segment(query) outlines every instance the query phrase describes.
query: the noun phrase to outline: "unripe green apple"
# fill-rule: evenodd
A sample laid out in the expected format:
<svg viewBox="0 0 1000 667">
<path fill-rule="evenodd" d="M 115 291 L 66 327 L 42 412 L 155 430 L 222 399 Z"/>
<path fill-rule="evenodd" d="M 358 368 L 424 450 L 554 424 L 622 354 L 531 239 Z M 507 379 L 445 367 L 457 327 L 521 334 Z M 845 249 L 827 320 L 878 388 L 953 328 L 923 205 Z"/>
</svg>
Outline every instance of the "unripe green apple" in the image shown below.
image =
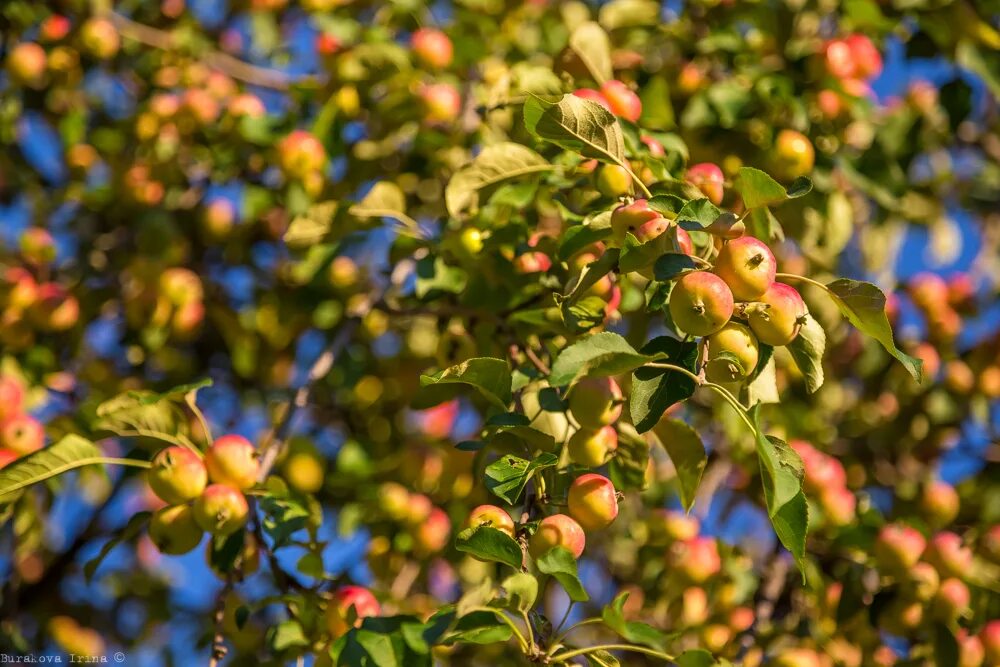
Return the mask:
<svg viewBox="0 0 1000 667">
<path fill-rule="evenodd" d="M 618 515 L 617 493 L 611 481 L 602 475 L 590 473 L 578 477 L 571 485 L 568 492 L 568 510 L 571 517 L 576 520 L 583 529 L 591 531 L 603 529 L 612 523 Z"/>
<path fill-rule="evenodd" d="M 513 520 L 507 512 L 500 507 L 493 505 L 486 504 L 475 507 L 470 513 L 465 524 L 465 528 L 469 528 L 483 526 L 487 526 L 501 531 L 507 534 L 511 537 L 515 537 L 515 525 Z"/>
<path fill-rule="evenodd" d="M 708 337 L 708 361 L 705 375 L 710 381 L 719 383 L 740 382 L 750 375 L 757 366 L 759 355 L 759 348 L 757 340 L 749 328 L 742 324 L 730 321 L 717 332 Z M 725 353 L 735 355 L 740 365 L 735 364 L 729 359 L 719 356 Z"/>
<path fill-rule="evenodd" d="M 548 386 L 545 382 L 529 384 L 522 393 L 521 400 L 525 415 L 533 416 L 531 426 L 553 437 L 556 443 L 563 443 L 576 432 L 576 428 L 571 422 L 566 412 L 554 412 L 543 410 L 540 402 L 539 393 Z"/>
<path fill-rule="evenodd" d="M 157 496 L 169 504 L 175 505 L 187 502 L 200 496 L 207 485 L 207 472 L 203 460 L 193 450 L 180 446 L 172 446 L 161 450 L 153 459 L 152 466 L 146 475 L 150 487 Z"/>
<path fill-rule="evenodd" d="M 228 434 L 216 439 L 206 453 L 205 462 L 209 477 L 213 483 L 224 484 L 240 490 L 250 489 L 256 483 L 259 470 L 259 463 L 254 446 L 244 437 L 233 434 Z"/>
<path fill-rule="evenodd" d="M 921 498 L 921 508 L 929 522 L 936 527 L 948 525 L 957 517 L 960 507 L 960 499 L 954 487 L 942 481 L 938 480 L 933 482 L 926 487 Z"/>
<path fill-rule="evenodd" d="M 193 508 L 195 520 L 202 529 L 214 535 L 228 535 L 243 527 L 247 522 L 249 515 L 249 508 L 243 493 L 238 489 L 222 484 L 213 484 L 208 486 L 200 496 L 194 501 Z"/>
<path fill-rule="evenodd" d="M 802 323 L 807 313 L 806 305 L 797 289 L 785 284 L 776 282 L 757 300 L 767 308 L 751 308 L 748 313 L 748 323 L 759 340 L 767 345 L 776 346 L 786 345 L 794 340 L 798 334 Z"/>
<path fill-rule="evenodd" d="M 694 583 L 702 583 L 718 573 L 721 569 L 721 559 L 715 539 L 707 536 L 698 536 L 690 539 L 676 542 L 671 546 L 669 553 L 670 563 L 673 568 L 686 579 Z"/>
<path fill-rule="evenodd" d="M 336 591 L 327 606 L 326 616 L 327 626 L 331 636 L 335 639 L 345 634 L 353 627 L 360 627 L 363 619 L 369 617 L 381 615 L 381 609 L 379 603 L 368 589 L 358 586 L 343 586 Z"/>
<path fill-rule="evenodd" d="M 597 188 L 604 196 L 617 198 L 630 193 L 632 188 L 632 178 L 627 169 L 618 165 L 604 165 L 599 170 L 597 176 Z"/>
<path fill-rule="evenodd" d="M 573 462 L 583 466 L 596 468 L 605 464 L 615 452 L 618 446 L 618 436 L 613 426 L 608 425 L 597 429 L 581 429 L 570 438 L 568 444 L 568 453 Z"/>
<path fill-rule="evenodd" d="M 149 537 L 160 552 L 170 555 L 180 555 L 190 552 L 199 544 L 204 533 L 195 520 L 192 508 L 187 505 L 175 505 L 158 510 L 151 518 L 149 526 Z"/>
<path fill-rule="evenodd" d="M 480 230 L 473 227 L 468 227 L 463 229 L 460 235 L 459 240 L 461 247 L 467 252 L 472 255 L 478 254 L 483 249 L 483 236 Z"/>
<path fill-rule="evenodd" d="M 766 244 L 751 236 L 744 236 L 725 242 L 715 261 L 714 272 L 726 282 L 737 301 L 753 301 L 763 296 L 775 281 L 776 262 L 773 254 Z"/>
<path fill-rule="evenodd" d="M 613 378 L 584 378 L 573 387 L 569 394 L 569 409 L 575 420 L 583 427 L 597 429 L 615 422 L 620 417 L 622 409 L 623 395 L 617 383 Z"/>
<path fill-rule="evenodd" d="M 888 524 L 881 529 L 874 545 L 874 556 L 880 567 L 886 571 L 898 575 L 904 575 L 918 562 L 926 547 L 926 540 L 915 528 L 902 524 Z"/>
<path fill-rule="evenodd" d="M 725 282 L 715 274 L 704 271 L 693 271 L 684 274 L 674 285 L 669 298 L 669 310 L 674 323 L 684 332 L 696 336 L 707 336 L 720 330 L 732 316 L 734 308 L 733 294 Z"/>
<path fill-rule="evenodd" d="M 577 558 L 581 556 L 585 547 L 585 535 L 581 526 L 572 518 L 563 514 L 555 514 L 544 518 L 540 521 L 536 531 L 532 536 L 529 542 L 529 552 L 532 557 L 537 559 L 550 550 L 558 546 L 566 548 Z"/>
<path fill-rule="evenodd" d="M 724 185 L 725 177 L 720 167 L 713 163 L 700 163 L 690 166 L 685 175 L 685 179 L 696 187 L 715 205 L 721 204 L 724 194 Z"/>
<path fill-rule="evenodd" d="M 779 177 L 790 181 L 800 176 L 804 176 L 812 171 L 815 159 L 815 150 L 808 137 L 797 131 L 788 129 L 784 129 L 778 133 L 775 141 L 774 152 L 775 171 Z"/>
</svg>

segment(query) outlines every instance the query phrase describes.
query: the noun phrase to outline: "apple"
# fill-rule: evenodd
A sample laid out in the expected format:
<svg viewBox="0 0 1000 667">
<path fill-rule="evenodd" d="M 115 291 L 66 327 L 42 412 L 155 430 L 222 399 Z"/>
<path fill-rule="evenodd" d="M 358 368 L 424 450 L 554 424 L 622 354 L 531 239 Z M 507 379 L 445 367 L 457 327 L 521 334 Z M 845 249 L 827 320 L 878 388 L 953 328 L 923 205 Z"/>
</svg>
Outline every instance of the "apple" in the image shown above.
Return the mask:
<svg viewBox="0 0 1000 667">
<path fill-rule="evenodd" d="M 874 546 L 874 556 L 880 567 L 890 573 L 898 575 L 903 575 L 907 572 L 918 562 L 926 547 L 926 540 L 916 529 L 903 524 L 896 523 L 883 526 L 876 539 Z"/>
<path fill-rule="evenodd" d="M 759 351 L 757 339 L 748 327 L 737 322 L 729 321 L 720 330 L 708 336 L 708 348 L 706 376 L 710 381 L 719 383 L 740 382 L 749 376 L 757 366 Z M 720 356 L 726 354 L 735 356 L 739 364 L 734 363 L 731 359 Z"/>
<path fill-rule="evenodd" d="M 213 535 L 222 536 L 228 535 L 243 527 L 247 522 L 249 515 L 249 508 L 243 493 L 238 489 L 222 484 L 210 484 L 194 502 L 193 506 L 194 516 L 197 523 L 202 529 Z"/>
<path fill-rule="evenodd" d="M 0 448 L 0 470 L 21 457 L 19 454 L 13 450 L 8 448 Z"/>
<path fill-rule="evenodd" d="M 876 78 L 882 71 L 883 64 L 881 55 L 870 38 L 857 32 L 847 37 L 845 41 L 850 51 L 855 67 L 854 74 L 864 79 Z"/>
<path fill-rule="evenodd" d="M 615 380 L 611 378 L 584 378 L 573 387 L 569 394 L 569 409 L 571 414 L 582 427 L 597 429 L 616 422 L 622 411 L 623 393 Z"/>
<path fill-rule="evenodd" d="M 483 248 L 483 236 L 481 231 L 473 227 L 467 227 L 461 231 L 459 238 L 459 242 L 462 248 L 470 255 L 477 255 Z"/>
<path fill-rule="evenodd" d="M 611 223 L 614 245 L 621 246 L 624 242 L 627 233 L 631 231 L 634 235 L 639 228 L 644 229 L 643 235 L 648 239 L 655 228 L 661 227 L 660 232 L 665 230 L 667 222 L 658 212 L 649 207 L 647 200 L 643 199 L 637 199 L 630 204 L 624 204 L 619 206 L 612 212 Z"/>
<path fill-rule="evenodd" d="M 911 589 L 913 596 L 918 600 L 926 602 L 932 598 L 938 590 L 940 583 L 940 577 L 937 571 L 931 564 L 924 562 L 917 562 L 908 572 L 908 583 Z"/>
<path fill-rule="evenodd" d="M 207 486 L 208 476 L 204 462 L 198 454 L 183 446 L 172 446 L 159 451 L 152 461 L 152 465 L 147 474 L 147 480 L 151 489 L 162 500 L 173 505 L 184 503 L 194 499 L 201 495 Z"/>
<path fill-rule="evenodd" d="M 601 167 L 598 172 L 596 183 L 597 188 L 604 196 L 615 198 L 629 194 L 632 189 L 632 178 L 629 172 L 622 166 L 609 164 Z"/>
<path fill-rule="evenodd" d="M 414 534 L 414 538 L 416 545 L 420 551 L 426 554 L 439 552 L 447 546 L 451 530 L 451 522 L 446 512 L 440 508 L 434 507 L 428 517 L 417 528 Z"/>
<path fill-rule="evenodd" d="M 753 308 L 748 311 L 748 320 L 750 327 L 761 342 L 773 346 L 787 345 L 796 338 L 807 313 L 806 305 L 799 292 L 793 287 L 782 283 L 774 282 L 758 300 L 766 308 Z"/>
<path fill-rule="evenodd" d="M 554 514 L 541 520 L 535 532 L 531 537 L 529 543 L 529 553 L 535 559 L 539 558 L 553 548 L 557 546 L 567 548 L 576 559 L 581 556 L 585 547 L 585 535 L 581 526 L 572 518 L 564 514 Z"/>
<path fill-rule="evenodd" d="M 13 416 L 22 413 L 24 408 L 24 389 L 21 383 L 15 377 L 8 375 L 0 375 L 0 422 L 4 421 Z"/>
<path fill-rule="evenodd" d="M 590 473 L 576 478 L 568 490 L 568 507 L 569 515 L 585 530 L 591 531 L 603 529 L 612 523 L 618 515 L 617 493 L 611 481 L 602 475 Z"/>
<path fill-rule="evenodd" d="M 407 489 L 400 484 L 395 482 L 385 482 L 379 487 L 378 494 L 378 501 L 380 509 L 391 519 L 397 521 L 405 520 L 409 512 L 411 495 Z"/>
<path fill-rule="evenodd" d="M 733 294 L 727 284 L 717 275 L 704 271 L 693 271 L 684 274 L 675 284 L 670 294 L 668 307 L 674 323 L 684 332 L 696 336 L 707 336 L 720 330 L 732 316 L 734 308 Z"/>
<path fill-rule="evenodd" d="M 824 667 L 824 664 L 815 650 L 803 647 L 788 647 L 780 650 L 768 664 L 770 667 Z"/>
<path fill-rule="evenodd" d="M 263 118 L 266 114 L 266 107 L 259 97 L 251 93 L 240 93 L 231 99 L 226 106 L 227 113 L 236 118 Z"/>
<path fill-rule="evenodd" d="M 943 580 L 932 602 L 932 610 L 934 617 L 945 623 L 953 623 L 968 610 L 971 599 L 969 588 L 960 579 L 952 577 Z"/>
<path fill-rule="evenodd" d="M 698 536 L 685 540 L 677 541 L 670 547 L 669 554 L 671 567 L 686 579 L 694 583 L 702 583 L 718 573 L 721 569 L 721 560 L 716 539 L 705 536 Z"/>
<path fill-rule="evenodd" d="M 446 68 L 451 64 L 453 57 L 453 47 L 451 41 L 445 33 L 437 29 L 431 28 L 420 28 L 413 33 L 411 39 L 411 46 L 414 53 L 421 62 L 430 67 L 438 69 Z"/>
<path fill-rule="evenodd" d="M 96 58 L 104 60 L 113 57 L 118 51 L 120 47 L 120 37 L 118 31 L 109 20 L 102 18 L 91 18 L 84 23 L 80 30 L 81 43 L 85 51 Z"/>
<path fill-rule="evenodd" d="M 378 602 L 369 590 L 363 587 L 350 585 L 337 588 L 327 606 L 326 613 L 327 627 L 331 635 L 335 639 L 345 634 L 353 627 L 360 627 L 363 619 L 369 617 L 381 615 L 381 608 Z"/>
<path fill-rule="evenodd" d="M 751 236 L 743 236 L 725 242 L 720 250 L 714 266 L 714 273 L 722 278 L 729 287 L 735 299 L 739 301 L 751 301 L 761 298 L 774 283 L 776 272 L 776 261 L 773 254 L 766 244 Z"/>
<path fill-rule="evenodd" d="M 968 576 L 973 564 L 973 555 L 971 549 L 963 545 L 961 537 L 956 533 L 945 531 L 934 535 L 928 544 L 925 559 L 937 568 L 941 575 L 962 578 Z"/>
<path fill-rule="evenodd" d="M 71 28 L 71 23 L 67 17 L 59 14 L 52 14 L 45 19 L 41 24 L 39 28 L 39 35 L 42 40 L 48 42 L 53 42 L 61 40 L 67 36 Z"/>
<path fill-rule="evenodd" d="M 187 505 L 175 505 L 158 510 L 151 518 L 149 526 L 149 535 L 151 540 L 160 552 L 169 555 L 178 555 L 187 553 L 194 549 L 200 542 L 204 533 L 195 521 L 193 509 Z"/>
<path fill-rule="evenodd" d="M 18 414 L 5 419 L 0 425 L 0 446 L 11 450 L 22 456 L 29 454 L 44 447 L 45 439 L 44 427 L 38 420 L 26 414 Z"/>
<path fill-rule="evenodd" d="M 241 490 L 249 489 L 256 484 L 259 471 L 259 463 L 254 446 L 244 437 L 234 434 L 229 434 L 216 439 L 206 452 L 205 463 L 209 477 L 215 484 L 225 484 Z"/>
<path fill-rule="evenodd" d="M 929 522 L 936 526 L 944 526 L 951 523 L 957 517 L 960 506 L 960 499 L 954 487 L 940 480 L 933 482 L 926 487 L 921 498 L 921 508 Z"/>
<path fill-rule="evenodd" d="M 988 664 L 1000 664 L 1000 619 L 996 619 L 988 622 L 983 628 L 979 635 L 986 653 Z"/>
<path fill-rule="evenodd" d="M 21 42 L 12 48 L 7 57 L 6 67 L 9 74 L 15 82 L 34 88 L 40 88 L 44 82 L 47 56 L 45 50 L 39 45 L 33 42 Z"/>
<path fill-rule="evenodd" d="M 612 457 L 618 446 L 618 436 L 613 426 L 607 425 L 596 429 L 582 429 L 573 434 L 568 443 L 568 454 L 573 462 L 583 466 L 595 468 L 603 465 Z"/>
<path fill-rule="evenodd" d="M 9 267 L 3 274 L 3 282 L 7 284 L 6 304 L 9 309 L 20 312 L 29 308 L 36 302 L 38 295 L 38 285 L 31 273 L 22 267 Z M 0 403 L 2 403 L 2 396 L 0 396 Z M 2 418 L 2 412 L 0 412 L 0 418 Z"/>
<path fill-rule="evenodd" d="M 606 98 L 600 91 L 587 88 L 582 89 L 578 89 L 573 92 L 574 96 L 599 104 L 610 112 L 612 111 L 609 101 Z"/>
<path fill-rule="evenodd" d="M 714 205 L 720 205 L 724 195 L 724 185 L 725 177 L 720 167 L 713 163 L 706 163 L 693 164 L 686 172 L 685 179 L 699 189 Z"/>
<path fill-rule="evenodd" d="M 513 520 L 507 512 L 501 508 L 494 505 L 485 504 L 478 506 L 471 511 L 465 523 L 465 528 L 469 528 L 483 526 L 487 526 L 501 531 L 507 534 L 511 537 L 515 537 L 515 525 Z"/>
<path fill-rule="evenodd" d="M 456 120 L 461 112 L 462 100 L 459 92 L 453 85 L 446 83 L 438 83 L 436 84 L 428 84 L 421 87 L 418 93 L 424 110 L 424 118 L 428 123 L 436 125 L 448 124 Z"/>
<path fill-rule="evenodd" d="M 228 199 L 218 198 L 207 203 L 202 214 L 202 226 L 206 234 L 213 239 L 224 239 L 229 236 L 234 226 L 236 215 L 235 207 Z"/>
<path fill-rule="evenodd" d="M 661 508 L 653 509 L 649 520 L 650 534 L 655 539 L 664 539 L 668 541 L 683 540 L 688 540 L 697 536 L 700 528 L 698 519 L 683 512 Z"/>
<path fill-rule="evenodd" d="M 774 151 L 774 166 L 777 176 L 790 181 L 798 177 L 807 175 L 813 168 L 815 160 L 815 150 L 810 140 L 803 133 L 790 129 L 783 129 L 778 134 L 775 140 Z"/>
<path fill-rule="evenodd" d="M 612 113 L 632 122 L 638 121 L 642 111 L 642 105 L 638 95 L 623 82 L 616 80 L 609 80 L 601 86 L 600 93 L 605 98 Z"/>
<path fill-rule="evenodd" d="M 295 130 L 281 140 L 278 146 L 278 158 L 280 167 L 289 177 L 301 180 L 313 173 L 322 170 L 326 164 L 327 158 L 325 149 L 319 140 L 312 134 L 304 130 Z"/>
<path fill-rule="evenodd" d="M 854 494 L 844 486 L 835 486 L 824 489 L 821 493 L 819 500 L 828 524 L 837 527 L 842 527 L 847 525 L 855 519 L 857 500 Z"/>
<path fill-rule="evenodd" d="M 857 65 L 854 54 L 850 45 L 845 39 L 833 39 L 828 41 L 824 49 L 824 55 L 827 72 L 834 77 L 840 79 L 849 79 L 857 75 Z"/>
</svg>

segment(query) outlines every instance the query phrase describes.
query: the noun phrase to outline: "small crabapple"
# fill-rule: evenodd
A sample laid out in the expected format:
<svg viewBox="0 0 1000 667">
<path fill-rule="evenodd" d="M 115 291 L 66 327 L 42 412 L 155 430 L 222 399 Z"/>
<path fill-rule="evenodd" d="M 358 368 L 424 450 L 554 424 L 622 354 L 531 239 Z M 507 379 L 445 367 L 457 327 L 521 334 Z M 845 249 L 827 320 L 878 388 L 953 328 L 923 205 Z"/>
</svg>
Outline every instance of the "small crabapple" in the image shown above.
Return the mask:
<svg viewBox="0 0 1000 667">
<path fill-rule="evenodd" d="M 806 305 L 799 292 L 793 287 L 782 283 L 774 282 L 763 295 L 758 298 L 758 302 L 764 304 L 765 308 L 749 309 L 748 320 L 750 327 L 759 340 L 767 345 L 778 346 L 787 345 L 797 337 L 802 323 L 807 313 Z"/>
<path fill-rule="evenodd" d="M 331 635 L 335 639 L 347 633 L 351 627 L 359 627 L 364 618 L 381 615 L 381 608 L 378 602 L 369 590 L 363 587 L 350 585 L 342 587 L 336 590 L 327 606 L 326 615 L 327 627 Z"/>
<path fill-rule="evenodd" d="M 569 411 L 580 426 L 596 429 L 614 423 L 621 416 L 623 395 L 620 388 L 615 380 L 611 378 L 585 378 L 576 384 L 569 394 Z"/>
<path fill-rule="evenodd" d="M 684 332 L 696 336 L 706 336 L 719 331 L 732 316 L 734 308 L 733 294 L 727 284 L 717 275 L 704 271 L 693 271 L 684 274 L 674 285 L 669 298 L 669 310 L 674 323 Z"/>
<path fill-rule="evenodd" d="M 632 122 L 637 122 L 642 112 L 642 104 L 637 94 L 624 83 L 617 80 L 608 80 L 601 87 L 600 92 L 607 101 L 611 111 L 616 115 Z"/>
<path fill-rule="evenodd" d="M 581 556 L 585 547 L 585 536 L 582 527 L 572 518 L 563 514 L 555 514 L 544 518 L 540 521 L 535 533 L 531 537 L 529 544 L 529 551 L 532 557 L 537 559 L 553 548 L 558 546 L 566 548 L 577 558 Z"/>
<path fill-rule="evenodd" d="M 161 450 L 152 460 L 152 466 L 146 475 L 150 487 L 157 496 L 169 504 L 178 504 L 187 502 L 200 496 L 207 485 L 207 473 L 205 465 L 201 457 L 190 449 L 180 446 L 172 446 Z"/>
<path fill-rule="evenodd" d="M 228 485 L 240 490 L 250 489 L 256 483 L 259 470 L 259 463 L 254 446 L 244 437 L 234 434 L 229 434 L 217 438 L 208 449 L 205 456 L 205 464 L 209 477 L 213 483 Z"/>
<path fill-rule="evenodd" d="M 247 522 L 249 514 L 249 508 L 243 493 L 239 490 L 223 484 L 213 484 L 208 486 L 200 496 L 194 501 L 193 508 L 195 520 L 201 528 L 212 535 L 223 536 L 228 535 L 243 527 Z"/>
<path fill-rule="evenodd" d="M 453 56 L 453 48 L 451 40 L 444 32 L 433 28 L 420 28 L 411 35 L 411 46 L 418 59 L 428 66 L 439 69 L 447 68 L 451 63 Z"/>
<path fill-rule="evenodd" d="M 567 449 L 569 455 L 573 462 L 583 466 L 595 468 L 605 464 L 618 448 L 618 436 L 613 426 L 607 425 L 597 429 L 582 429 L 576 432 L 569 440 Z"/>
<path fill-rule="evenodd" d="M 750 375 L 756 367 L 759 359 L 759 346 L 756 338 L 748 327 L 742 324 L 730 321 L 719 330 L 708 337 L 708 350 L 706 376 L 710 381 L 725 383 L 742 381 Z M 724 354 L 735 356 L 739 363 L 735 365 L 730 358 L 720 356 Z"/>
<path fill-rule="evenodd" d="M 175 505 L 160 509 L 151 518 L 149 528 L 149 537 L 160 552 L 170 555 L 180 555 L 190 552 L 199 544 L 204 533 L 194 519 L 194 513 L 191 507 L 187 505 Z"/>
<path fill-rule="evenodd" d="M 918 562 L 926 547 L 926 540 L 920 532 L 909 526 L 897 523 L 884 526 L 879 533 L 874 544 L 874 556 L 879 565 L 887 571 L 899 575 L 906 573 Z"/>
<path fill-rule="evenodd" d="M 571 517 L 576 520 L 583 529 L 590 531 L 603 529 L 612 523 L 618 515 L 617 493 L 611 481 L 607 478 L 598 474 L 589 473 L 580 476 L 571 484 L 568 493 L 568 510 Z"/>
<path fill-rule="evenodd" d="M 720 167 L 713 163 L 699 163 L 689 167 L 685 175 L 685 179 L 696 187 L 715 205 L 721 204 L 724 194 L 724 185 L 725 177 Z"/>
<path fill-rule="evenodd" d="M 513 520 L 507 512 L 501 508 L 494 505 L 485 504 L 476 507 L 470 513 L 465 524 L 465 528 L 487 526 L 503 532 L 513 538 L 515 535 L 515 525 Z"/>
<path fill-rule="evenodd" d="M 713 271 L 727 283 L 737 301 L 751 301 L 762 297 L 774 283 L 776 272 L 776 262 L 773 254 L 766 244 L 751 236 L 744 236 L 727 241 L 720 250 Z"/>
</svg>

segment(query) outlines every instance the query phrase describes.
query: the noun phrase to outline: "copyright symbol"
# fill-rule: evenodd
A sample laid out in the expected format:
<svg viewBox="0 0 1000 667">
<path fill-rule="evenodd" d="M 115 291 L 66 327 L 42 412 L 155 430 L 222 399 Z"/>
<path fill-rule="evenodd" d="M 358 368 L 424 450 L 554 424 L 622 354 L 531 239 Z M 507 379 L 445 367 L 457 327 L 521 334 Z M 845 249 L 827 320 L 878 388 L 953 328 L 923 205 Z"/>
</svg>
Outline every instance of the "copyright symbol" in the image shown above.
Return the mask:
<svg viewBox="0 0 1000 667">
<path fill-rule="evenodd" d="M 124 662 L 126 657 L 124 653 L 122 652 L 116 652 L 113 656 L 114 661 L 118 663 L 122 663 Z"/>
</svg>

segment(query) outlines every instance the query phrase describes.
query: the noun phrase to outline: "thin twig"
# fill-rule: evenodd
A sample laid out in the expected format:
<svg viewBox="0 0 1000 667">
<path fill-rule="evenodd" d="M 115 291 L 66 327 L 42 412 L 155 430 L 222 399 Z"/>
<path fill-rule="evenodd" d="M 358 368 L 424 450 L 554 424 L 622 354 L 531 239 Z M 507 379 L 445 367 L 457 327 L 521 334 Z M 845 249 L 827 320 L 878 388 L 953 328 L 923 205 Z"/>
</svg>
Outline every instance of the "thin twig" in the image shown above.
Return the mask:
<svg viewBox="0 0 1000 667">
<path fill-rule="evenodd" d="M 209 667 L 217 667 L 222 659 L 226 656 L 228 650 L 225 644 L 225 640 L 223 632 L 223 628 L 225 613 L 225 603 L 228 596 L 233 587 L 233 576 L 231 573 L 227 576 L 225 585 L 220 591 L 217 597 L 214 615 L 215 633 L 213 638 L 212 647 L 209 663 Z"/>
</svg>

